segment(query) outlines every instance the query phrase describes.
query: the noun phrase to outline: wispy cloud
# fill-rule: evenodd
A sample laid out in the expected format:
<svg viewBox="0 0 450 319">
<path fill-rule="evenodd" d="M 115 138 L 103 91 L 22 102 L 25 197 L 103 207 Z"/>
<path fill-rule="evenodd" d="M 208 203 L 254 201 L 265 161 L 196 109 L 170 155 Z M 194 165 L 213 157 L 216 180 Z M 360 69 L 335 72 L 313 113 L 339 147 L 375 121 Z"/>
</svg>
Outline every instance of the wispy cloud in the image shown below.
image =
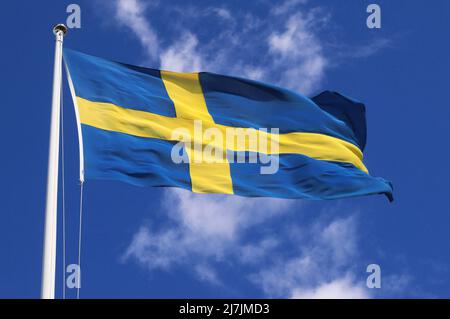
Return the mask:
<svg viewBox="0 0 450 319">
<path fill-rule="evenodd" d="M 286 0 L 286 1 L 279 3 L 281 4 L 276 5 L 271 8 L 271 13 L 275 15 L 285 14 L 294 9 L 295 10 L 299 4 L 303 4 L 307 3 L 307 0 Z"/>
<path fill-rule="evenodd" d="M 133 32 L 150 58 L 153 60 L 157 57 L 159 49 L 159 40 L 150 24 L 145 17 L 145 13 L 147 6 L 145 3 L 139 0 L 117 0 L 115 3 L 115 17 L 119 24 L 126 27 Z"/>
<path fill-rule="evenodd" d="M 229 10 L 225 8 L 221 7 L 217 8 L 212 8 L 212 11 L 218 15 L 216 16 L 218 16 L 223 19 L 228 21 L 231 20 L 232 20 L 232 16 Z"/>
<path fill-rule="evenodd" d="M 356 45 L 348 49 L 344 52 L 339 55 L 344 58 L 365 58 L 373 55 L 393 45 L 392 41 L 387 38 L 376 38 L 371 42 L 365 45 Z"/>
<path fill-rule="evenodd" d="M 160 43 L 153 28 L 145 17 L 146 7 L 141 0 L 118 0 L 115 7 L 115 15 L 120 24 L 131 30 L 140 41 L 150 61 L 158 62 L 161 68 L 179 71 L 195 71 L 204 70 L 225 73 L 276 83 L 308 94 L 317 88 L 321 81 L 328 61 L 324 54 L 322 44 L 317 35 L 324 20 L 324 15 L 317 9 L 307 10 L 299 7 L 305 1 L 289 1 L 268 11 L 269 18 L 273 21 L 272 28 L 269 30 L 263 20 L 249 12 L 232 13 L 224 6 L 217 7 L 195 8 L 191 6 L 171 8 L 171 13 L 177 17 L 174 21 L 184 21 L 186 14 L 190 18 L 189 22 L 204 21 L 208 16 L 212 22 L 219 18 L 227 23 L 226 27 L 214 32 L 214 37 L 199 39 L 199 35 L 195 31 L 185 27 L 177 29 L 177 23 L 173 23 L 176 30 L 184 29 L 180 36 L 163 46 Z"/>
<path fill-rule="evenodd" d="M 166 192 L 165 199 L 170 204 L 165 208 L 172 222 L 170 226 L 165 229 L 153 231 L 150 226 L 142 226 L 135 236 L 124 257 L 126 258 L 133 257 L 140 263 L 150 269 L 167 269 L 181 263 L 191 263 L 196 260 L 196 266 L 206 264 L 211 260 L 220 260 L 226 255 L 235 250 L 240 244 L 241 237 L 248 228 L 262 223 L 282 213 L 293 202 L 274 199 L 252 199 L 223 195 L 201 195 L 182 190 L 171 190 Z"/>
<path fill-rule="evenodd" d="M 303 236 L 297 238 L 299 247 L 298 251 L 292 257 L 283 257 L 250 277 L 255 283 L 260 285 L 267 295 L 274 297 L 309 298 L 367 298 L 371 296 L 365 288 L 364 282 L 356 281 L 352 272 L 352 263 L 358 258 L 356 230 L 356 222 L 354 217 L 348 217 L 327 222 L 318 222 L 301 229 Z"/>
<path fill-rule="evenodd" d="M 161 69 L 163 69 L 181 72 L 191 72 L 202 69 L 202 59 L 200 54 L 198 50 L 198 40 L 196 36 L 190 32 L 186 32 L 176 41 L 171 45 L 162 51 L 160 55 L 160 63 Z"/>
<path fill-rule="evenodd" d="M 289 231 L 285 229 L 279 230 L 273 224 L 287 214 L 296 202 L 273 199 L 250 199 L 221 195 L 210 196 L 195 194 L 182 190 L 166 191 L 165 202 L 172 203 L 166 209 L 171 221 L 165 228 L 153 229 L 151 225 L 144 225 L 135 235 L 124 256 L 124 260 L 133 260 L 149 270 L 169 271 L 180 267 L 191 270 L 192 274 L 200 280 L 216 286 L 227 286 L 222 279 L 221 270 L 225 265 L 241 269 L 241 277 L 246 277 L 268 296 L 297 298 L 316 297 L 332 297 L 365 298 L 370 296 L 363 286 L 364 282 L 356 282 L 352 273 L 352 263 L 358 255 L 357 250 L 356 222 L 353 217 L 311 223 L 301 226 L 297 225 Z M 262 227 L 268 231 L 255 236 L 254 230 Z M 286 249 L 294 244 L 294 249 Z M 296 208 L 298 214 L 298 204 Z"/>
<path fill-rule="evenodd" d="M 178 71 L 210 71 L 236 75 L 269 82 L 293 89 L 308 95 L 319 89 L 324 78 L 325 71 L 339 59 L 367 58 L 392 44 L 388 38 L 377 39 L 366 45 L 356 45 L 339 49 L 334 47 L 331 55 L 328 51 L 330 45 L 321 35 L 330 25 L 331 15 L 321 7 L 306 6 L 307 0 L 287 0 L 274 5 L 258 15 L 253 12 L 237 11 L 230 11 L 225 5 L 200 7 L 188 4 L 165 7 L 158 12 L 157 3 L 151 6 L 141 0 L 115 0 L 114 15 L 119 24 L 133 32 L 140 42 L 150 63 L 158 63 L 160 68 Z M 164 34 L 180 34 L 169 41 L 159 39 L 146 14 L 151 9 L 153 14 L 167 14 L 173 23 L 165 25 Z M 211 29 L 210 35 L 205 36 L 205 29 Z M 266 20 L 271 20 L 271 27 L 267 28 Z"/>
<path fill-rule="evenodd" d="M 306 13 L 300 11 L 290 16 L 281 32 L 276 31 L 271 33 L 268 38 L 269 48 L 269 52 L 274 58 L 274 67 L 281 71 L 282 76 L 277 80 L 283 85 L 297 90 L 306 94 L 313 92 L 318 86 L 322 79 L 328 62 L 324 54 L 322 44 L 317 35 L 315 29 L 317 25 L 317 10 L 312 10 Z"/>
<path fill-rule="evenodd" d="M 370 297 L 365 288 L 360 285 L 355 284 L 355 283 L 352 279 L 348 277 L 336 279 L 330 282 L 324 283 L 316 287 L 308 289 L 295 289 L 293 292 L 291 297 L 295 299 L 366 299 Z"/>
</svg>

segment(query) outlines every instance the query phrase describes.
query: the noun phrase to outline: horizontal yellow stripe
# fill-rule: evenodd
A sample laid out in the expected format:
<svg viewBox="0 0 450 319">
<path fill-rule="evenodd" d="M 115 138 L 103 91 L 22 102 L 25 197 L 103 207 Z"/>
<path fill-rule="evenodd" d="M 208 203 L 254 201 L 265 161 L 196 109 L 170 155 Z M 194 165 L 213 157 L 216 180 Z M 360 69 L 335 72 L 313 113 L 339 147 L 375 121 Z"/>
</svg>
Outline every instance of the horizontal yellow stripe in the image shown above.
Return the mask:
<svg viewBox="0 0 450 319">
<path fill-rule="evenodd" d="M 124 108 L 108 103 L 94 102 L 78 97 L 77 102 L 79 109 L 81 123 L 109 131 L 114 131 L 141 137 L 155 138 L 167 140 L 177 140 L 172 138 L 172 132 L 179 128 L 186 128 L 193 136 L 194 126 L 194 121 L 182 118 L 173 118 L 142 111 Z M 309 133 L 300 132 L 279 134 L 278 136 L 274 136 L 274 134 L 257 131 L 258 138 L 264 138 L 265 134 L 269 141 L 279 139 L 279 151 L 273 153 L 286 154 L 302 154 L 309 157 L 321 160 L 350 163 L 363 171 L 368 172 L 362 161 L 362 153 L 358 147 L 346 141 L 323 134 Z M 213 127 L 219 129 L 226 136 L 226 126 L 207 122 L 203 122 L 203 130 Z M 247 140 L 246 151 L 258 151 L 256 149 L 251 148 Z M 233 151 L 243 151 L 243 149 L 232 148 Z M 263 153 L 272 154 L 270 146 L 268 151 Z M 207 145 L 207 139 L 202 142 Z"/>
</svg>

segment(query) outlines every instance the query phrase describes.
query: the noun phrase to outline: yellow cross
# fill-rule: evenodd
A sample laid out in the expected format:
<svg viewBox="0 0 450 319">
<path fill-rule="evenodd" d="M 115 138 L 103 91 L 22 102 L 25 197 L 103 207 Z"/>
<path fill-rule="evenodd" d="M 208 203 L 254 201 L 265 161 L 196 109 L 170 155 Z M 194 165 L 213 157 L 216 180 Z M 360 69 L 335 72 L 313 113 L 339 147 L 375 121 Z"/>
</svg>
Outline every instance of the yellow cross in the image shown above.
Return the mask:
<svg viewBox="0 0 450 319">
<path fill-rule="evenodd" d="M 194 134 L 194 121 L 201 120 L 204 131 L 210 128 L 216 128 L 222 132 L 225 137 L 227 126 L 215 123 L 207 107 L 199 79 L 198 73 L 180 73 L 165 71 L 161 71 L 161 77 L 170 98 L 174 104 L 176 112 L 176 117 L 169 117 L 143 111 L 127 108 L 109 103 L 90 101 L 77 96 L 77 104 L 81 123 L 105 130 L 119 132 L 136 136 L 174 141 L 173 132 L 180 128 L 187 128 L 194 138 L 194 145 L 197 141 Z M 278 150 L 275 154 L 302 154 L 314 159 L 349 163 L 366 172 L 368 172 L 362 161 L 363 154 L 358 147 L 346 141 L 323 134 L 298 132 L 287 133 L 276 135 L 262 131 L 257 131 L 258 139 L 265 138 L 269 141 L 277 141 L 279 145 Z M 233 194 L 233 189 L 229 163 L 224 155 L 225 160 L 219 163 L 211 161 L 203 155 L 195 153 L 200 151 L 192 145 L 185 147 L 189 158 L 189 167 L 193 191 L 203 193 L 218 193 Z M 222 152 L 231 151 L 249 151 L 256 152 L 261 151 L 253 148 L 247 140 L 244 147 L 237 145 L 227 145 L 220 148 Z M 194 161 L 193 158 L 202 158 L 201 162 Z M 273 154 L 270 147 L 266 154 Z M 209 142 L 202 140 L 202 145 Z"/>
<path fill-rule="evenodd" d="M 198 73 L 178 73 L 166 71 L 161 71 L 161 76 L 169 96 L 174 103 L 177 117 L 190 120 L 200 120 L 204 123 L 215 125 L 214 121 L 207 108 L 202 89 L 199 82 Z M 192 191 L 202 193 L 216 193 L 233 194 L 233 189 L 230 171 L 230 167 L 225 154 L 221 157 L 225 160 L 218 163 L 210 159 L 204 158 L 203 154 L 193 154 L 199 152 L 198 148 L 194 148 L 195 140 L 194 143 L 186 147 L 190 162 L 189 168 L 190 172 L 192 187 Z M 194 161 L 195 156 L 204 159 L 200 162 Z M 222 152 L 225 152 L 225 148 L 221 148 Z"/>
</svg>

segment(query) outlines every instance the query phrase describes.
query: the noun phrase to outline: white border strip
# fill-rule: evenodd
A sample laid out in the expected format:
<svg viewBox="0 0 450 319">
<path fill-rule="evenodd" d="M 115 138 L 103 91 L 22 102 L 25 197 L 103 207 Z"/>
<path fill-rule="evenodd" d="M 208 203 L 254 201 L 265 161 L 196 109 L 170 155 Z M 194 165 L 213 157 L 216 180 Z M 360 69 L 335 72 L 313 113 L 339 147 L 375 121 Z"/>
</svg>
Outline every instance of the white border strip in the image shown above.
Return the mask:
<svg viewBox="0 0 450 319">
<path fill-rule="evenodd" d="M 84 181 L 84 161 L 83 140 L 81 126 L 79 113 L 79 109 L 77 103 L 76 95 L 73 83 L 70 74 L 67 64 L 64 61 L 68 82 L 73 102 L 74 108 L 77 124 L 78 137 L 79 143 L 79 174 L 80 182 L 83 183 Z"/>
</svg>

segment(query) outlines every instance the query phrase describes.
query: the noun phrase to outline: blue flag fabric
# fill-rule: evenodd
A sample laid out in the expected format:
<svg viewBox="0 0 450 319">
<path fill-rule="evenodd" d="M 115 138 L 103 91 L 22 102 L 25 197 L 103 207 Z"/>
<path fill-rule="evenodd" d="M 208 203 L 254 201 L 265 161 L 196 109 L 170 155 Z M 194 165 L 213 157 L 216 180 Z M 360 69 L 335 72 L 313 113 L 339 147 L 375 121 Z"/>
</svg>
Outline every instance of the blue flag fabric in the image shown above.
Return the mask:
<svg viewBox="0 0 450 319">
<path fill-rule="evenodd" d="M 112 61 L 71 50 L 65 48 L 64 56 L 78 119 L 85 179 L 118 180 L 140 186 L 179 187 L 202 193 L 214 193 L 235 194 L 244 196 L 317 199 L 332 199 L 373 194 L 384 194 L 392 201 L 392 184 L 382 178 L 370 176 L 363 162 L 363 152 L 366 142 L 365 105 L 335 92 L 325 91 L 311 99 L 286 89 L 251 80 L 205 72 L 195 73 L 181 73 L 145 68 Z"/>
</svg>

